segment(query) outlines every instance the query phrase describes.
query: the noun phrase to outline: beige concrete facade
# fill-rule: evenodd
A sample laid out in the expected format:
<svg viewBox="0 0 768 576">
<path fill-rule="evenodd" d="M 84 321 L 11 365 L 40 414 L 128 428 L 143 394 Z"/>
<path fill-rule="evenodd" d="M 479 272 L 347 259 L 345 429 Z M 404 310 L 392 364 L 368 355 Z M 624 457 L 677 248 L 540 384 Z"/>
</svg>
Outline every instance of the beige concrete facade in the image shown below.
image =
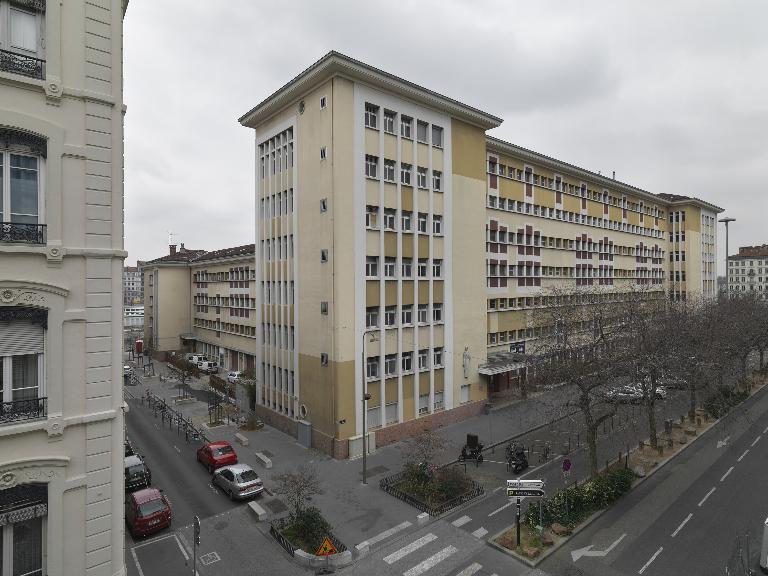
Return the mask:
<svg viewBox="0 0 768 576">
<path fill-rule="evenodd" d="M 122 28 L 127 0 L 1 1 L 0 10 L 13 12 L 13 24 L 24 27 L 21 44 L 4 43 L 0 69 L 0 247 L 0 370 L 2 374 L 0 424 L 0 536 L 3 540 L 0 576 L 20 573 L 110 575 L 124 574 L 122 338 L 123 202 L 123 135 Z M 9 515 L 6 506 L 23 508 Z"/>
<path fill-rule="evenodd" d="M 683 203 L 716 215 L 719 208 L 687 197 L 665 198 L 487 136 L 486 132 L 502 120 L 332 51 L 239 120 L 254 131 L 256 151 L 256 280 L 262 284 L 257 301 L 257 404 L 283 418 L 311 422 L 314 445 L 341 458 L 362 452 L 363 395 L 367 393 L 366 426 L 379 445 L 423 429 L 477 413 L 494 391 L 494 355 L 520 348 L 539 334 L 531 319 L 533 309 L 546 304 L 550 289 L 597 289 L 610 295 L 639 287 L 663 294 L 669 287 L 669 207 Z M 705 268 L 716 242 L 709 228 L 706 237 L 689 233 L 689 292 L 708 289 L 709 277 L 690 271 Z M 287 349 L 276 335 L 287 329 L 296 335 L 295 346 Z M 274 302 L 276 291 L 289 284 L 290 299 Z"/>
</svg>

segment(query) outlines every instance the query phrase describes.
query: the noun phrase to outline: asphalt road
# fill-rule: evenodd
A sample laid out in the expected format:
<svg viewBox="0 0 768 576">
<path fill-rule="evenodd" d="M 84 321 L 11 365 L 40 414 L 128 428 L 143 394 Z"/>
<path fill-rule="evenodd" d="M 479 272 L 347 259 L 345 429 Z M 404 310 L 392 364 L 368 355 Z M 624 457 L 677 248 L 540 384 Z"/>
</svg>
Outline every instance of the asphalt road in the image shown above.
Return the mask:
<svg viewBox="0 0 768 576">
<path fill-rule="evenodd" d="M 613 576 L 640 574 L 644 576 L 689 575 L 747 575 L 741 568 L 737 539 L 742 541 L 744 565 L 756 571 L 764 522 L 768 513 L 768 492 L 765 479 L 768 468 L 768 390 L 763 389 L 747 402 L 636 489 L 540 565 L 548 574 L 583 574 Z M 592 546 L 587 556 L 577 557 L 586 546 Z M 748 536 L 750 544 L 748 557 L 745 543 Z"/>
</svg>

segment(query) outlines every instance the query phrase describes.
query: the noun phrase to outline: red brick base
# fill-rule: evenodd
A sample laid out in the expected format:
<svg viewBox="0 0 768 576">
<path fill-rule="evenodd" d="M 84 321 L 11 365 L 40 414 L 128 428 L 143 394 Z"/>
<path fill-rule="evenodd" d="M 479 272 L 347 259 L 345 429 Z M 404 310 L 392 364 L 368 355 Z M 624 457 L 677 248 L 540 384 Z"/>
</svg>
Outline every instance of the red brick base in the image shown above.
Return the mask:
<svg viewBox="0 0 768 576">
<path fill-rule="evenodd" d="M 402 423 L 385 427 L 376 431 L 376 447 L 379 448 L 397 441 L 414 436 L 426 430 L 434 430 L 448 424 L 464 420 L 478 415 L 482 413 L 488 400 L 484 400 L 468 403 L 450 410 L 438 412 Z"/>
<path fill-rule="evenodd" d="M 297 431 L 298 423 L 289 417 L 274 411 L 262 405 L 257 404 L 254 411 L 257 417 L 270 426 L 279 430 L 296 438 L 298 433 Z"/>
</svg>

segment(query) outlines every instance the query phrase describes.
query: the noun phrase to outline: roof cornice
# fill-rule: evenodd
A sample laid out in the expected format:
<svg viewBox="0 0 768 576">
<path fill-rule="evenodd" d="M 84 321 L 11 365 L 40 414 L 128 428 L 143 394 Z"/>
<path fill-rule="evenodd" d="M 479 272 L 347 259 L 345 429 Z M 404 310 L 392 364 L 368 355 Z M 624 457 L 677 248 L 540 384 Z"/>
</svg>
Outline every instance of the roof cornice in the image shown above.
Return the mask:
<svg viewBox="0 0 768 576">
<path fill-rule="evenodd" d="M 254 128 L 300 98 L 318 84 L 336 76 L 340 76 L 372 86 L 447 113 L 453 117 L 487 130 L 499 126 L 503 121 L 502 119 L 398 77 L 334 51 L 331 51 L 237 120 L 243 125 Z"/>
</svg>

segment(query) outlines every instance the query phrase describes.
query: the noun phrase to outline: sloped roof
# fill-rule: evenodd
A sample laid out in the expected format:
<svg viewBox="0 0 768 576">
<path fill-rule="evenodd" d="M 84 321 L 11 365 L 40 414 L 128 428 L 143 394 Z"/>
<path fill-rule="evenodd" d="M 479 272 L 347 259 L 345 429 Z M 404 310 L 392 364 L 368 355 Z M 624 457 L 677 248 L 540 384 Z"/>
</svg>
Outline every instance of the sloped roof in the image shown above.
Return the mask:
<svg viewBox="0 0 768 576">
<path fill-rule="evenodd" d="M 193 263 L 203 262 L 217 259 L 255 255 L 255 244 L 250 244 L 222 249 L 205 253 L 193 259 Z"/>
</svg>

